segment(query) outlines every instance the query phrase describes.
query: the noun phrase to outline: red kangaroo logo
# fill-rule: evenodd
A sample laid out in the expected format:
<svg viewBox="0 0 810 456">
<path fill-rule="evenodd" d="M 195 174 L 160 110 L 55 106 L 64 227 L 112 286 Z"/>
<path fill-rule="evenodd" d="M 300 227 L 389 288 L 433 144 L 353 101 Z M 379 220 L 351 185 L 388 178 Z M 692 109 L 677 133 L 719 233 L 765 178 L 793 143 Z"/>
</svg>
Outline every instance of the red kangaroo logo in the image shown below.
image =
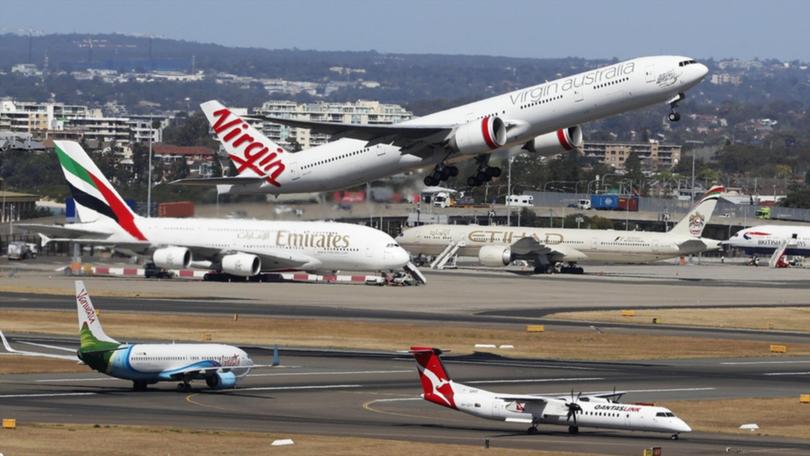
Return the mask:
<svg viewBox="0 0 810 456">
<path fill-rule="evenodd" d="M 277 187 L 282 185 L 276 180 L 284 171 L 286 167 L 279 155 L 285 151 L 278 146 L 273 150 L 246 132 L 250 126 L 239 117 L 234 115 L 232 120 L 228 121 L 232 114 L 229 109 L 223 108 L 212 113 L 217 120 L 213 125 L 213 130 L 224 143 L 228 143 L 236 149 L 244 146 L 243 154 L 244 158 L 230 154 L 228 155 L 237 165 L 237 175 L 249 168 L 258 175 L 264 177 L 268 183 Z"/>
</svg>

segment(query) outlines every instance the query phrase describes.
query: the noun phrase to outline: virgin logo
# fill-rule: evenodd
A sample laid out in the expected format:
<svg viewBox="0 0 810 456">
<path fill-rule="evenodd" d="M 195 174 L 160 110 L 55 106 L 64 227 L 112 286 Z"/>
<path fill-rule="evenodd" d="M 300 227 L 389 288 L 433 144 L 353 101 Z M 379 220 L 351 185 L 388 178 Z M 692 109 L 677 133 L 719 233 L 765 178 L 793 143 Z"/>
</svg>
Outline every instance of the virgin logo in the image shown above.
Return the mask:
<svg viewBox="0 0 810 456">
<path fill-rule="evenodd" d="M 276 146 L 270 147 L 262 143 L 259 138 L 255 138 L 246 132 L 250 126 L 240 118 L 232 114 L 229 109 L 224 108 L 213 112 L 216 121 L 213 125 L 213 129 L 222 142 L 231 146 L 236 153 L 242 147 L 241 157 L 229 152 L 229 156 L 237 166 L 237 174 L 241 174 L 248 169 L 252 170 L 256 175 L 264 177 L 268 183 L 277 187 L 282 185 L 276 180 L 284 171 L 286 167 L 279 155 L 285 151 L 281 148 Z"/>
<path fill-rule="evenodd" d="M 95 323 L 95 312 L 88 300 L 88 295 L 86 291 L 87 290 L 83 290 L 77 295 L 77 299 L 80 305 L 85 312 L 89 323 Z"/>
</svg>

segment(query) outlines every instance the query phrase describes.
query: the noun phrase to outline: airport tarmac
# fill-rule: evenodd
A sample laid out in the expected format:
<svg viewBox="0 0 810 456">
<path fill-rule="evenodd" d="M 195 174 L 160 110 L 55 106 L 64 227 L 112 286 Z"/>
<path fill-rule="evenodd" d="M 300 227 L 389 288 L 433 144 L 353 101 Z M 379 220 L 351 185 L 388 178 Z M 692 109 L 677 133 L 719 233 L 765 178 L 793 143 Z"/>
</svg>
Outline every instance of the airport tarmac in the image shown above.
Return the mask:
<svg viewBox="0 0 810 456">
<path fill-rule="evenodd" d="M 623 455 L 640 454 L 643 447 L 661 446 L 666 455 L 718 454 L 729 448 L 734 452 L 794 455 L 810 452 L 810 442 L 793 439 L 695 432 L 673 441 L 663 434 L 581 429 L 580 435 L 569 435 L 563 426 L 542 426 L 540 435 L 526 436 L 524 425 L 482 420 L 435 406 L 419 399 L 420 390 L 414 362 L 407 354 L 385 353 L 281 351 L 283 367 L 254 371 L 235 391 L 195 391 L 190 394 L 175 392 L 173 383 L 160 383 L 145 393 L 133 392 L 129 383 L 93 373 L 5 375 L 0 382 L 0 395 L 4 416 L 15 417 L 22 426 L 27 422 L 59 422 L 180 426 L 196 428 L 320 434 L 482 445 L 487 438 L 493 448 L 508 447 Z M 793 359 L 790 364 L 774 364 L 768 360 L 718 360 L 619 363 L 611 362 L 575 362 L 540 360 L 514 360 L 488 355 L 445 356 L 447 368 L 457 381 L 500 392 L 568 395 L 572 388 L 576 391 L 629 391 L 622 402 L 664 402 L 672 400 L 702 400 L 746 397 L 795 396 L 804 391 L 807 375 L 768 375 L 806 371 L 810 358 Z M 262 349 L 247 348 L 256 363 L 269 362 L 270 352 Z M 14 338 L 15 343 L 31 338 Z"/>
</svg>

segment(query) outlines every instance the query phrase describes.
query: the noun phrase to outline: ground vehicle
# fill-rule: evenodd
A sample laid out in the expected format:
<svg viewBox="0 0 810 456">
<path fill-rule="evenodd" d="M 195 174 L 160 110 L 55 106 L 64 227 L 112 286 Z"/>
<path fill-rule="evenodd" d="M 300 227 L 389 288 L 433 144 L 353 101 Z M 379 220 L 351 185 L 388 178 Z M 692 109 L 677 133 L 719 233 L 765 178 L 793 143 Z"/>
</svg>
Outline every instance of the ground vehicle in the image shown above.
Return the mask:
<svg viewBox="0 0 810 456">
<path fill-rule="evenodd" d="M 446 192 L 438 192 L 433 195 L 432 201 L 433 207 L 442 208 L 446 208 L 455 205 L 455 202 L 453 197 L 450 193 Z"/>
<path fill-rule="evenodd" d="M 36 247 L 32 244 L 26 243 L 22 241 L 13 241 L 9 243 L 7 250 L 7 255 L 9 260 L 22 260 L 36 258 L 37 254 Z"/>
<path fill-rule="evenodd" d="M 174 276 L 171 272 L 163 268 L 158 267 L 154 262 L 149 262 L 144 265 L 144 272 L 145 278 L 170 279 Z"/>
<path fill-rule="evenodd" d="M 577 208 L 581 210 L 591 210 L 592 208 L 591 201 L 588 199 L 579 199 L 576 205 Z"/>
<path fill-rule="evenodd" d="M 521 207 L 532 207 L 534 204 L 532 195 L 508 195 L 506 198 L 506 206 Z"/>
</svg>

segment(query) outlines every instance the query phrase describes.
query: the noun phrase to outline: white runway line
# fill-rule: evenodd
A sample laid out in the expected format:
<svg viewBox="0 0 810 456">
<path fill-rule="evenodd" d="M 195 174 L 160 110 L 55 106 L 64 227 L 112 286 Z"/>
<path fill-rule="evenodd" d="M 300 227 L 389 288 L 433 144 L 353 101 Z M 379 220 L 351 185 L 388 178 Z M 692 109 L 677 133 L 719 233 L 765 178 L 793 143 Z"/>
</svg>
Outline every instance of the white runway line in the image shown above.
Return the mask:
<svg viewBox="0 0 810 456">
<path fill-rule="evenodd" d="M 463 383 L 472 384 L 490 384 L 513 383 L 536 383 L 551 382 L 574 381 L 592 381 L 605 380 L 605 378 L 599 377 L 587 377 L 585 378 L 558 378 L 536 379 L 520 379 L 492 380 L 470 381 Z"/>
<path fill-rule="evenodd" d="M 84 382 L 107 381 L 127 381 L 120 379 L 114 377 L 104 378 L 93 377 L 91 378 L 70 378 L 48 379 L 38 379 L 34 382 L 46 383 L 69 382 Z"/>
<path fill-rule="evenodd" d="M 235 391 L 272 391 L 276 390 L 280 391 L 289 390 L 302 390 L 325 389 L 359 388 L 364 386 L 357 384 L 347 384 L 345 385 L 318 385 L 298 386 L 276 387 L 261 387 L 239 388 L 235 389 Z"/>
<path fill-rule="evenodd" d="M 0 395 L 0 398 L 25 398 L 48 397 L 55 397 L 78 396 L 84 396 L 95 395 L 98 393 L 92 392 L 79 392 L 75 393 L 47 393 L 25 394 L 18 394 Z"/>
<path fill-rule="evenodd" d="M 320 375 L 340 375 L 363 374 L 379 374 L 402 373 L 415 373 L 417 369 L 410 369 L 406 370 L 380 370 L 358 371 L 342 371 L 332 372 L 328 371 L 322 372 L 301 372 L 279 373 L 253 374 L 249 374 L 248 377 L 262 377 L 285 376 L 297 376 Z"/>
<path fill-rule="evenodd" d="M 718 389 L 713 387 L 694 387 L 692 388 L 681 388 L 659 389 L 649 389 L 627 390 L 622 390 L 619 392 L 630 393 L 648 393 L 661 392 L 683 392 L 706 391 L 712 391 Z"/>
<path fill-rule="evenodd" d="M 420 401 L 424 400 L 420 397 L 409 397 L 407 398 L 392 398 L 378 399 L 370 402 L 369 404 L 372 403 L 393 402 L 412 401 Z"/>
<path fill-rule="evenodd" d="M 760 361 L 738 362 L 721 362 L 720 365 L 757 365 L 780 364 L 810 364 L 810 360 L 781 360 L 779 361 Z"/>
<path fill-rule="evenodd" d="M 765 373 L 761 375 L 768 376 L 782 376 L 803 375 L 810 375 L 810 371 L 805 371 L 807 372 L 779 372 Z"/>
</svg>

